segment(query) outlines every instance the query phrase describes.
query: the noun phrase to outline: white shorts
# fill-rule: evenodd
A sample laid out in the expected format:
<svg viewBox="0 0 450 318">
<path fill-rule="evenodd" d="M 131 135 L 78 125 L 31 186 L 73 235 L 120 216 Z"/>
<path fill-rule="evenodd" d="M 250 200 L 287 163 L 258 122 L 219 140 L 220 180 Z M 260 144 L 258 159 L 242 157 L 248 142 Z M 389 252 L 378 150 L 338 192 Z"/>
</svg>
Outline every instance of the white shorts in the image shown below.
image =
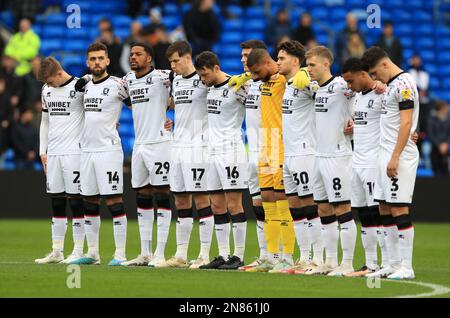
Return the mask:
<svg viewBox="0 0 450 318">
<path fill-rule="evenodd" d="M 248 154 L 248 166 L 249 172 L 248 176 L 249 178 L 248 182 L 249 190 L 251 196 L 255 196 L 260 195 L 261 191 L 260 192 L 258 173 L 258 167 L 259 155 L 260 155 L 259 151 L 249 151 Z"/>
<path fill-rule="evenodd" d="M 81 154 L 71 154 L 69 155 L 49 155 L 47 158 L 47 172 L 46 176 L 47 182 L 47 193 L 57 194 L 55 193 L 80 194 L 80 166 Z"/>
<path fill-rule="evenodd" d="M 351 182 L 352 186 L 351 199 L 351 203 L 352 207 L 358 207 L 375 206 L 379 204 L 374 201 L 374 189 L 377 177 L 378 168 L 358 168 L 352 167 L 352 175 Z"/>
<path fill-rule="evenodd" d="M 222 190 L 227 191 L 248 189 L 248 171 L 249 173 L 247 158 L 245 150 L 242 144 L 242 147 L 237 147 L 235 151 L 231 150 L 224 153 L 216 154 L 209 154 L 209 159 L 207 181 L 207 185 L 208 191 L 217 191 Z"/>
<path fill-rule="evenodd" d="M 82 172 L 80 177 L 81 181 L 81 194 L 85 196 L 104 195 L 121 195 L 123 192 L 123 163 L 124 157 L 122 149 L 118 150 L 101 152 L 83 152 L 81 155 L 81 163 L 80 167 Z"/>
<path fill-rule="evenodd" d="M 192 147 L 188 148 L 178 147 L 172 147 L 171 154 L 171 164 L 169 176 L 170 186 L 171 191 L 175 193 L 194 192 L 207 192 L 207 183 L 208 151 L 206 146 L 204 147 L 198 146 L 200 147 Z"/>
<path fill-rule="evenodd" d="M 170 158 L 171 146 L 171 142 L 168 141 L 158 143 L 138 145 L 134 145 L 132 156 L 131 168 L 132 174 L 132 188 L 141 188 L 148 185 L 159 186 L 169 185 Z"/>
<path fill-rule="evenodd" d="M 315 157 L 315 163 L 313 185 L 314 200 L 318 202 L 327 201 L 331 203 L 350 202 L 351 194 L 351 172 L 352 156 L 343 156 L 341 157 Z"/>
<path fill-rule="evenodd" d="M 290 195 L 295 194 L 301 197 L 307 196 L 313 194 L 313 179 L 315 156 L 313 155 L 299 155 L 297 156 L 293 156 L 285 157 L 283 167 L 283 178 L 285 190 L 286 195 Z"/>
<path fill-rule="evenodd" d="M 419 158 L 418 153 L 416 158 L 406 159 L 400 158 L 397 171 L 397 175 L 394 179 L 387 176 L 387 166 L 391 158 L 391 154 L 384 149 L 380 149 L 379 158 L 379 163 L 377 177 L 377 181 L 375 184 L 375 188 L 374 197 L 376 201 L 384 201 L 391 204 L 410 204 L 412 201 Z"/>
</svg>

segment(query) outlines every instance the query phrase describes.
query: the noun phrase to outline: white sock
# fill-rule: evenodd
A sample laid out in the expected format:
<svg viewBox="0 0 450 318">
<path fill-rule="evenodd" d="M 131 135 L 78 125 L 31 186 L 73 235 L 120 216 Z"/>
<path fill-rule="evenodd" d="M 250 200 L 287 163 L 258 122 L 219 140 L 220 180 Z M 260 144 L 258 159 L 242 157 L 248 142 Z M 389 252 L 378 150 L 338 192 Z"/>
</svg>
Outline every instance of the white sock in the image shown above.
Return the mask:
<svg viewBox="0 0 450 318">
<path fill-rule="evenodd" d="M 225 259 L 227 259 L 230 254 L 230 223 L 226 223 L 224 224 L 215 224 L 215 231 L 218 244 L 219 251 L 219 255 L 223 257 Z"/>
<path fill-rule="evenodd" d="M 388 253 L 386 244 L 385 239 L 385 235 L 384 230 L 382 226 L 380 226 L 376 228 L 376 229 L 378 244 L 380 246 L 382 262 L 381 260 L 381 267 L 386 267 L 389 263 Z"/>
<path fill-rule="evenodd" d="M 283 254 L 282 259 L 290 265 L 292 265 L 290 266 L 294 265 L 293 256 L 292 254 Z"/>
<path fill-rule="evenodd" d="M 67 218 L 59 217 L 53 217 L 52 220 L 52 245 L 53 251 L 62 253 L 64 249 L 64 241 L 65 235 L 67 228 Z"/>
<path fill-rule="evenodd" d="M 384 227 L 385 236 L 385 240 L 387 248 L 389 261 L 389 265 L 394 268 L 398 268 L 400 265 L 401 261 L 399 249 L 399 243 L 398 230 L 396 226 L 392 226 Z"/>
<path fill-rule="evenodd" d="M 200 257 L 205 260 L 209 260 L 210 246 L 211 246 L 212 236 L 214 228 L 214 219 L 213 215 L 199 219 L 199 233 L 201 246 L 200 247 L 200 253 L 199 257 Z"/>
<path fill-rule="evenodd" d="M 257 236 L 260 252 L 259 258 L 262 259 L 266 259 L 267 257 L 267 244 L 264 231 L 264 221 L 261 221 L 257 220 L 256 223 L 256 230 Z"/>
<path fill-rule="evenodd" d="M 280 261 L 280 257 L 278 253 L 272 253 L 268 252 L 267 255 L 267 260 L 270 264 L 274 265 L 278 263 Z"/>
<path fill-rule="evenodd" d="M 127 225 L 127 215 L 117 217 L 113 218 L 113 226 L 114 234 L 115 248 L 116 248 L 114 256 L 117 257 L 122 258 L 126 258 L 126 254 L 125 251 L 126 247 Z"/>
<path fill-rule="evenodd" d="M 152 237 L 154 217 L 154 208 L 148 209 L 144 209 L 138 208 L 137 210 L 139 229 L 141 244 L 141 256 L 152 256 Z"/>
<path fill-rule="evenodd" d="M 187 260 L 188 247 L 193 226 L 193 217 L 186 217 L 184 218 L 178 218 L 176 226 L 176 234 L 177 248 L 176 252 L 175 257 L 180 259 Z"/>
<path fill-rule="evenodd" d="M 399 230 L 399 246 L 401 257 L 401 262 L 402 266 L 408 268 L 408 269 L 412 269 L 412 259 L 413 251 L 414 231 L 414 227 L 410 227 L 410 228 Z"/>
<path fill-rule="evenodd" d="M 157 212 L 157 247 L 155 253 L 155 258 L 165 258 L 165 248 L 169 232 L 171 220 L 171 214 L 172 214 L 170 209 L 158 209 Z"/>
<path fill-rule="evenodd" d="M 338 253 L 339 234 L 338 221 L 333 222 L 328 224 L 322 224 L 322 238 L 326 253 L 326 265 L 332 268 L 336 267 L 338 264 L 338 257 L 337 253 Z"/>
<path fill-rule="evenodd" d="M 233 255 L 239 257 L 242 262 L 244 259 L 245 246 L 246 236 L 247 222 L 245 221 L 243 222 L 236 222 L 232 223 L 233 231 L 234 247 L 234 251 Z M 230 217 L 233 219 L 233 216 Z"/>
<path fill-rule="evenodd" d="M 73 218 L 72 221 L 73 240 L 74 242 L 74 253 L 82 254 L 83 253 L 84 243 L 85 234 L 84 223 L 84 217 L 80 218 Z"/>
<path fill-rule="evenodd" d="M 294 221 L 294 230 L 298 246 L 299 246 L 300 254 L 300 260 L 303 261 L 308 261 L 310 256 L 310 244 L 309 240 L 308 233 L 309 222 L 305 219 Z"/>
<path fill-rule="evenodd" d="M 88 248 L 88 252 L 87 255 L 89 256 L 93 256 L 97 257 L 99 254 L 99 239 L 100 221 L 100 216 L 85 216 L 85 231 Z"/>
<path fill-rule="evenodd" d="M 323 263 L 323 253 L 324 247 L 323 249 L 322 233 L 321 235 L 322 229 L 322 227 L 319 216 L 315 218 L 310 220 L 309 219 L 308 230 L 308 235 L 313 251 L 313 262 L 319 265 Z"/>
<path fill-rule="evenodd" d="M 374 270 L 377 266 L 377 227 L 361 227 L 361 236 L 362 244 L 364 248 L 365 252 L 365 265 L 369 268 Z"/>
<path fill-rule="evenodd" d="M 353 219 L 351 220 L 340 224 L 340 234 L 341 246 L 343 254 L 343 261 L 351 261 L 353 260 L 356 241 L 357 234 L 357 230 L 356 225 Z"/>
</svg>

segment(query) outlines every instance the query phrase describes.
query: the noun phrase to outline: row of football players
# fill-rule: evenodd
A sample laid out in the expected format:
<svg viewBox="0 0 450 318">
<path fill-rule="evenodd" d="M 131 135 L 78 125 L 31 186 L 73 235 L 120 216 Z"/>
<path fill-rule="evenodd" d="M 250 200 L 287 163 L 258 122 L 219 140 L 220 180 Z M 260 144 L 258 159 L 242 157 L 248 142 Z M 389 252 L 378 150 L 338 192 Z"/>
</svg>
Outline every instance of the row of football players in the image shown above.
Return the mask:
<svg viewBox="0 0 450 318">
<path fill-rule="evenodd" d="M 409 233 L 406 244 L 412 245 L 412 234 L 407 205 L 411 200 L 415 174 L 414 163 L 398 171 L 391 159 L 398 152 L 414 155 L 414 144 L 408 138 L 406 151 L 396 145 L 400 118 L 392 118 L 386 129 L 386 155 L 378 161 L 381 105 L 390 94 L 397 105 L 397 116 L 408 113 L 411 117 L 409 130 L 416 119 L 415 90 L 412 80 L 395 68 L 383 51 L 375 48 L 366 55 L 375 76 L 390 85 L 386 94 L 377 94 L 370 89 L 377 84 L 369 77 L 360 60 L 349 60 L 344 69 L 344 78 L 331 76 L 332 55 L 327 48 L 319 47 L 307 53 L 308 70 L 299 70 L 306 54 L 302 46 L 294 41 L 282 44 L 277 63 L 270 58 L 262 41 L 248 41 L 241 45 L 244 67 L 251 69 L 252 83 L 243 85 L 250 77 L 245 74 L 231 79 L 222 72 L 217 57 L 211 52 L 201 53 L 193 66 L 189 45 L 184 42 L 173 43 L 167 54 L 176 75 L 173 79 L 168 72 L 150 69 L 151 50 L 142 44 L 134 45 L 130 57 L 132 72 L 122 81 L 106 75 L 107 53 L 98 43 L 89 48 L 87 61 L 94 78 L 84 87 L 83 100 L 85 115 L 82 137 L 78 148 L 72 152 L 51 149 L 52 132 L 64 130 L 56 128 L 56 120 L 68 128 L 61 118 L 71 116 L 69 99 L 77 99 L 74 79 L 61 70 L 41 77 L 49 84 L 43 90 L 44 109 L 49 113 L 48 148 L 42 143 L 42 153 L 48 155 L 47 181 L 50 193 L 68 193 L 73 212 L 82 210 L 80 200 L 72 196 L 78 192 L 64 188 L 64 181 L 81 182 L 81 193 L 84 197 L 84 210 L 88 255 L 82 255 L 81 233 L 75 240 L 75 251 L 66 261 L 78 263 L 98 263 L 99 195 L 107 195 L 106 202 L 114 218 L 115 254 L 110 264 L 186 267 L 188 242 L 192 226 L 191 193 L 200 217 L 201 254 L 191 267 L 234 269 L 240 267 L 250 271 L 278 271 L 317 274 L 346 275 L 353 273 L 352 262 L 356 232 L 349 201 L 358 208 L 363 227 L 363 242 L 366 249 L 366 265 L 357 275 L 372 273 L 379 275 L 411 273 L 410 256 L 403 246 L 400 259 L 397 233 L 391 230 L 395 224 L 402 233 Z M 141 255 L 135 260 L 125 262 L 126 219 L 120 194 L 122 190 L 122 155 L 116 127 L 123 99 L 132 105 L 136 138 L 132 162 L 132 186 L 137 189 L 138 218 L 141 237 Z M 253 196 L 261 254 L 257 261 L 243 268 L 246 220 L 242 205 L 241 189 L 246 188 L 250 171 L 250 190 Z M 167 184 L 169 180 L 178 211 L 176 256 L 167 261 L 163 258 L 170 219 Z M 58 254 L 65 229 L 65 197 L 56 195 L 53 199 L 53 222 L 54 254 Z M 164 128 L 168 79 L 171 83 L 176 125 L 170 160 L 166 156 L 171 136 Z M 351 115 L 349 98 L 353 95 L 349 89 L 360 91 L 355 106 L 355 148 L 352 173 L 350 137 L 344 134 L 344 127 Z M 158 209 L 158 246 L 151 260 L 151 235 L 153 220 L 153 195 Z M 243 104 L 247 106 L 247 127 L 253 138 L 249 138 L 249 165 L 247 161 L 240 129 L 244 115 Z M 392 244 L 380 244 L 392 250 L 383 252 L 383 270 L 376 271 L 377 238 L 381 243 L 390 238 Z M 220 256 L 209 262 L 209 247 L 215 223 Z M 382 205 L 380 209 L 384 235 L 377 235 L 380 217 L 373 199 L 377 188 Z M 294 228 L 301 252 L 301 259 L 295 265 L 292 259 Z M 344 253 L 341 265 L 337 265 L 338 221 L 341 225 L 341 243 Z M 235 251 L 231 257 L 229 248 L 230 218 L 233 225 Z M 71 162 L 81 162 L 80 170 L 67 169 Z M 64 176 L 63 170 L 77 176 L 73 181 Z M 273 104 L 279 109 L 272 115 L 268 106 Z M 267 214 L 273 207 L 281 215 Z M 396 78 L 397 82 L 391 93 L 389 88 Z M 279 256 L 280 232 L 283 249 Z M 323 263 L 323 245 L 327 254 Z M 308 72 L 316 82 L 309 82 Z M 311 245 L 315 256 L 310 258 Z M 268 138 L 277 134 L 283 138 Z M 55 91 L 65 92 L 60 97 Z M 233 90 L 227 84 L 236 84 Z"/>
</svg>

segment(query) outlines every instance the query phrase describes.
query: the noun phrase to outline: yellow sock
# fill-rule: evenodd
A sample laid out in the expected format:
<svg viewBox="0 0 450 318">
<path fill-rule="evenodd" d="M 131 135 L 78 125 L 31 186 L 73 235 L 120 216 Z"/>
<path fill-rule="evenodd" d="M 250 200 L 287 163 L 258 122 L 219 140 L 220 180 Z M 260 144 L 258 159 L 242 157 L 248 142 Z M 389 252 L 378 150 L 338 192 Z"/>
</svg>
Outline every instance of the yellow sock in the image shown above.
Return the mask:
<svg viewBox="0 0 450 318">
<path fill-rule="evenodd" d="M 268 252 L 276 254 L 279 253 L 280 229 L 280 217 L 278 213 L 277 204 L 274 202 L 262 202 L 265 214 L 265 219 L 264 230 L 266 238 L 267 244 Z"/>
<path fill-rule="evenodd" d="M 283 247 L 283 254 L 294 254 L 295 239 L 295 235 L 293 221 L 289 208 L 288 201 L 286 200 L 280 200 L 276 202 L 276 207 L 280 216 L 281 239 Z"/>
</svg>

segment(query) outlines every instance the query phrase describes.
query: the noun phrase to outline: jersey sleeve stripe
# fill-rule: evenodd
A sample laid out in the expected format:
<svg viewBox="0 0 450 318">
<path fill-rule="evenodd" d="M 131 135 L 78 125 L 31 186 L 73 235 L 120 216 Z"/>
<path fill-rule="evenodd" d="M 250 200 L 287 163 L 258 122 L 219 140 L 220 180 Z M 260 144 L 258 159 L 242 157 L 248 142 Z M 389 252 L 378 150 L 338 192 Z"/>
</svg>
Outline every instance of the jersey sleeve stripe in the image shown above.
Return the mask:
<svg viewBox="0 0 450 318">
<path fill-rule="evenodd" d="M 402 110 L 413 109 L 414 107 L 414 101 L 410 100 L 406 100 L 408 101 L 403 101 L 399 102 L 399 108 L 400 112 Z"/>
</svg>

